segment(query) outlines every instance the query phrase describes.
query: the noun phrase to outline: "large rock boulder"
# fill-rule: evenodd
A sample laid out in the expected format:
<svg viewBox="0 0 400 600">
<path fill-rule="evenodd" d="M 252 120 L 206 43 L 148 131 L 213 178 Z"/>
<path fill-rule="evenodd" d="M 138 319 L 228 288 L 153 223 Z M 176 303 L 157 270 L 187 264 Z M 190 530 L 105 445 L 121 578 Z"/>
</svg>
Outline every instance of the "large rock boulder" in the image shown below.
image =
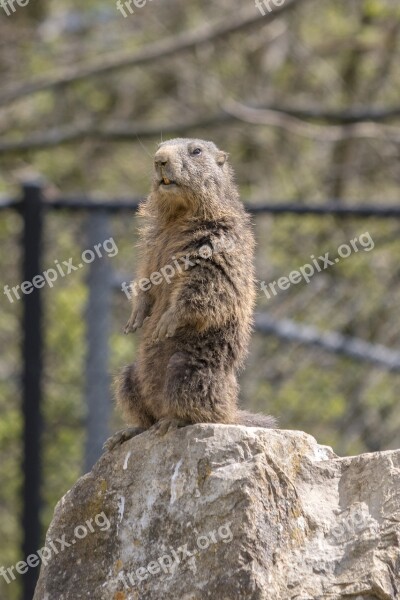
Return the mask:
<svg viewBox="0 0 400 600">
<path fill-rule="evenodd" d="M 318 445 L 312 437 L 302 432 L 273 430 L 222 425 L 195 425 L 159 437 L 151 432 L 144 433 L 103 456 L 90 473 L 81 478 L 58 504 L 47 536 L 45 558 L 34 600 L 237 600 L 303 600 L 318 599 L 389 600 L 400 597 L 400 451 L 391 451 L 346 458 L 338 458 L 330 448 Z"/>
</svg>

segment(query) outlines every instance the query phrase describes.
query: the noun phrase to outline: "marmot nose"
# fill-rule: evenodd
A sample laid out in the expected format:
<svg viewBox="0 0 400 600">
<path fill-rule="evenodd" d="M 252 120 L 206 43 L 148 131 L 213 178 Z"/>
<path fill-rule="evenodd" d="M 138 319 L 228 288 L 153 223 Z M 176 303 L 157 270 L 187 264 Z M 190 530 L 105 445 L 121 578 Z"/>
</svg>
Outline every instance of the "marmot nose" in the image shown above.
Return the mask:
<svg viewBox="0 0 400 600">
<path fill-rule="evenodd" d="M 159 167 L 166 166 L 169 161 L 169 157 L 167 153 L 165 152 L 158 152 L 155 156 L 155 165 Z"/>
</svg>

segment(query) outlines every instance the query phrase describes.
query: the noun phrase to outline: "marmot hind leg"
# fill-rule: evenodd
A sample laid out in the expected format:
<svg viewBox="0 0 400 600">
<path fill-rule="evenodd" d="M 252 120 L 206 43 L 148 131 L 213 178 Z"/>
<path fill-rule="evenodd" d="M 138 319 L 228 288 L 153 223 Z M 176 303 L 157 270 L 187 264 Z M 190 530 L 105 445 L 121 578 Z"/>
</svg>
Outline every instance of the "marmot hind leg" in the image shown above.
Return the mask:
<svg viewBox="0 0 400 600">
<path fill-rule="evenodd" d="M 135 363 L 124 367 L 118 376 L 115 381 L 115 395 L 117 404 L 122 410 L 126 418 L 127 422 L 136 426 L 145 428 L 149 428 L 155 423 L 155 419 L 150 415 L 146 408 L 142 399 L 139 380 Z"/>
<path fill-rule="evenodd" d="M 162 417 L 189 424 L 200 423 L 235 423 L 238 387 L 234 373 L 221 372 L 186 352 L 176 352 L 170 359 L 167 367 L 163 398 Z"/>
<path fill-rule="evenodd" d="M 128 427 L 119 431 L 108 439 L 105 443 L 103 447 L 109 451 L 148 429 L 155 423 L 155 419 L 151 417 L 145 408 L 140 393 L 140 384 L 137 376 L 136 367 L 133 363 L 124 367 L 115 381 L 115 395 L 118 406 L 121 407 L 128 422 L 133 423 L 135 426 Z"/>
</svg>

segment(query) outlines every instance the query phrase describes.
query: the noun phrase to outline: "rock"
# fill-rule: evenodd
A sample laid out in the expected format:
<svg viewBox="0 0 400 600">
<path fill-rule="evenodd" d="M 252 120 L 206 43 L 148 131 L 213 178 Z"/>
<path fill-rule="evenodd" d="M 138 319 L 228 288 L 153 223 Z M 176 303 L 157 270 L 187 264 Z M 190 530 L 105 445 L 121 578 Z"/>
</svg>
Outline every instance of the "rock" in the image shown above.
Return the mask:
<svg viewBox="0 0 400 600">
<path fill-rule="evenodd" d="M 302 432 L 207 424 L 188 427 L 161 437 L 147 431 L 101 458 L 90 473 L 81 478 L 58 504 L 46 540 L 45 558 L 34 600 L 202 600 L 297 600 L 324 599 L 381 600 L 398 598 L 400 587 L 400 451 L 389 451 L 346 458 L 338 458 L 330 448 L 318 445 L 312 437 Z"/>
</svg>

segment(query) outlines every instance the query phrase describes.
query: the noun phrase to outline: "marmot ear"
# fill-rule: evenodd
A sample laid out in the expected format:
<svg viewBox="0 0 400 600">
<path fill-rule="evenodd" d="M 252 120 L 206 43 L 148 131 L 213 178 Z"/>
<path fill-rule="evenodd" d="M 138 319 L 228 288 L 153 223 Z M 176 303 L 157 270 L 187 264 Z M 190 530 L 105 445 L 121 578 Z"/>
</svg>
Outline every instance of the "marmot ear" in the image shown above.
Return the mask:
<svg viewBox="0 0 400 600">
<path fill-rule="evenodd" d="M 219 151 L 217 154 L 216 159 L 218 165 L 223 166 L 225 163 L 228 157 L 228 155 L 227 153 L 223 151 Z"/>
</svg>

